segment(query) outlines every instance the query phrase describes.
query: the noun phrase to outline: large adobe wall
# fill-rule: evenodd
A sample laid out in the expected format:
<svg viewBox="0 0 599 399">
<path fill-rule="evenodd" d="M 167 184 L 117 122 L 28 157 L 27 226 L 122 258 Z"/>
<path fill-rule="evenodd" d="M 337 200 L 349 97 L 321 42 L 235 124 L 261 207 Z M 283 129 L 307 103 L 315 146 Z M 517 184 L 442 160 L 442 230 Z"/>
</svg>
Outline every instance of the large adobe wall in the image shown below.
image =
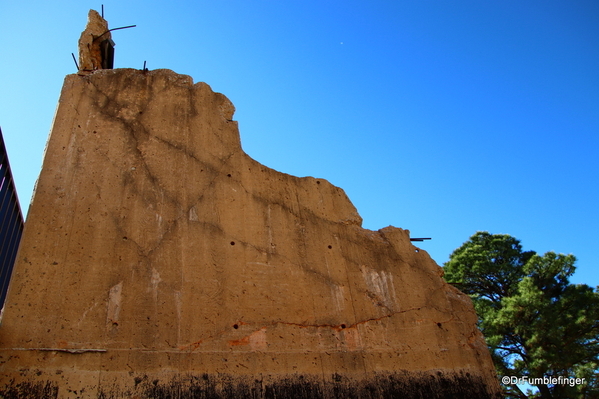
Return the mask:
<svg viewBox="0 0 599 399">
<path fill-rule="evenodd" d="M 493 366 L 468 297 L 442 281 L 442 271 L 426 253 L 411 244 L 408 231 L 390 227 L 375 232 L 361 228 L 361 218 L 343 191 L 322 179 L 293 177 L 262 166 L 242 151 L 232 103 L 204 83 L 193 84 L 191 78 L 167 70 L 145 71 L 118 69 L 66 77 L 35 195 L 30 209 L 0 332 L 0 394 L 4 397 L 192 398 L 249 397 L 253 398 L 364 397 L 491 398 L 499 392 Z"/>
</svg>

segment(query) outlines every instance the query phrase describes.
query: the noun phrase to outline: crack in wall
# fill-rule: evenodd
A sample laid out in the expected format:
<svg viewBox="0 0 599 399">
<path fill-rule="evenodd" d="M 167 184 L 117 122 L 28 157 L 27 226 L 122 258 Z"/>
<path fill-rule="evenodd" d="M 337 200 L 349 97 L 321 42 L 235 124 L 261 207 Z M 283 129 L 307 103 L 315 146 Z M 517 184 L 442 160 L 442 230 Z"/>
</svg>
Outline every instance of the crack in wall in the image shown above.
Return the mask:
<svg viewBox="0 0 599 399">
<path fill-rule="evenodd" d="M 354 329 L 361 325 L 365 325 L 369 323 L 382 321 L 400 314 L 421 310 L 423 307 L 416 307 L 414 308 L 397 311 L 386 315 L 366 319 L 347 325 L 343 323 L 339 324 L 317 324 L 301 323 L 281 321 L 273 321 L 267 325 L 261 324 L 260 328 L 254 328 L 252 332 L 237 339 L 233 339 L 228 341 L 230 345 L 235 346 L 246 345 L 250 344 L 250 336 L 261 332 L 265 334 L 269 327 L 281 325 L 301 328 L 328 329 L 340 332 Z M 179 350 L 192 352 L 200 348 L 201 345 L 215 339 L 223 335 L 230 334 L 231 330 L 227 329 L 215 334 L 201 339 L 189 344 L 185 344 L 178 347 Z M 246 322 L 237 322 L 235 326 L 245 325 L 250 326 L 254 323 Z M 440 323 L 445 323 L 452 320 L 445 320 Z M 267 348 L 264 345 L 262 349 Z M 264 336 L 264 340 L 267 338 Z"/>
</svg>

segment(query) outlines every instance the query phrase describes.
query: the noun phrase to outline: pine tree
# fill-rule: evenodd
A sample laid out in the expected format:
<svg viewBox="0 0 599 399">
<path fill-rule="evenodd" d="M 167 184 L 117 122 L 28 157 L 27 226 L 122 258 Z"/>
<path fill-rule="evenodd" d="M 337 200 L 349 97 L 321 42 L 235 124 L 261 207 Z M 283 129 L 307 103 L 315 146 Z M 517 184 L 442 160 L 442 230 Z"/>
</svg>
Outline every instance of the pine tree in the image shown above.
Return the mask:
<svg viewBox="0 0 599 399">
<path fill-rule="evenodd" d="M 532 251 L 523 251 L 519 241 L 508 235 L 493 235 L 486 232 L 478 232 L 452 253 L 448 262 L 444 265 L 445 279 L 471 297 L 479 318 L 479 326 L 491 351 L 499 376 L 527 377 L 538 388 L 538 392 L 524 392 L 516 385 L 504 384 L 507 398 L 599 398 L 599 288 L 594 289 L 584 284 L 571 284 L 568 279 L 575 272 L 575 256 L 549 252 L 541 256 Z M 585 382 L 578 385 L 570 378 L 579 378 Z M 563 383 L 545 383 L 552 377 Z"/>
</svg>

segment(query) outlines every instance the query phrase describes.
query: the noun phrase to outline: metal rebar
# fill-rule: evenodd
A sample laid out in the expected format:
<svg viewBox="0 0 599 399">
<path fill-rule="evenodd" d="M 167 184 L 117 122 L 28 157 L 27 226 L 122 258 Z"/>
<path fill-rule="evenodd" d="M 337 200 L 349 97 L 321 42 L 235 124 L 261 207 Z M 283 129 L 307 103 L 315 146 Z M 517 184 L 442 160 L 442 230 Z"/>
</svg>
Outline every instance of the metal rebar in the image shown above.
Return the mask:
<svg viewBox="0 0 599 399">
<path fill-rule="evenodd" d="M 104 34 L 109 32 L 111 31 L 123 29 L 136 27 L 136 25 L 132 25 L 128 26 L 122 27 L 110 29 L 106 32 Z"/>
<path fill-rule="evenodd" d="M 72 54 L 72 57 L 74 61 L 77 68 L 78 71 L 79 69 L 79 68 L 78 64 L 74 55 L 74 53 L 70 53 Z"/>
<path fill-rule="evenodd" d="M 99 39 L 107 33 L 108 33 L 112 31 L 123 29 L 132 28 L 137 26 L 135 25 L 131 25 L 129 26 L 121 27 L 110 29 L 98 36 L 94 38 L 94 42 L 95 41 Z"/>
</svg>

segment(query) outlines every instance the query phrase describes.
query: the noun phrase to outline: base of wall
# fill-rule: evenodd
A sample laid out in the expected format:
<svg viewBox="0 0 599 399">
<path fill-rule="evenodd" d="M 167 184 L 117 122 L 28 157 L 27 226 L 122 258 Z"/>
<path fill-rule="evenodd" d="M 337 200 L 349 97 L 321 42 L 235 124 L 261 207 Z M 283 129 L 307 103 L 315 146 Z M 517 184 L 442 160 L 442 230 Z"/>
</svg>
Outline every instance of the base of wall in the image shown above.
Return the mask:
<svg viewBox="0 0 599 399">
<path fill-rule="evenodd" d="M 433 399 L 452 398 L 494 398 L 481 378 L 465 372 L 401 372 L 372 374 L 366 379 L 355 376 L 335 374 L 326 376 L 294 374 L 282 375 L 260 375 L 246 376 L 223 374 L 204 374 L 162 372 L 146 374 L 133 372 L 123 373 L 106 372 L 102 373 L 72 372 L 29 370 L 12 379 L 9 385 L 0 388 L 0 396 L 6 399 L 21 398 L 82 398 L 95 397 L 103 399 L 129 398 L 182 399 L 200 398 L 204 399 L 223 398 L 281 399 L 324 398 L 429 398 Z M 76 385 L 78 389 L 67 388 Z M 96 379 L 95 385 L 91 380 Z"/>
</svg>

